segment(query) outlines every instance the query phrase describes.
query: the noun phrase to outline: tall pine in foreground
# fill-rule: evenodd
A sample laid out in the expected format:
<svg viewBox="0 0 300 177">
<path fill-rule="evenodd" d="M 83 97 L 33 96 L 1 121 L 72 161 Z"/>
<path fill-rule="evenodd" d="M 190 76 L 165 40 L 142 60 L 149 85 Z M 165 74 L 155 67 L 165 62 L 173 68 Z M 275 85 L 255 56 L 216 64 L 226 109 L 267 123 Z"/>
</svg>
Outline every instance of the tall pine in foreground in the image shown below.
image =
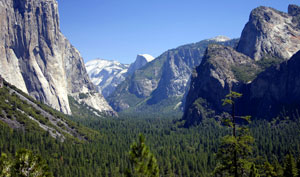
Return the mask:
<svg viewBox="0 0 300 177">
<path fill-rule="evenodd" d="M 284 168 L 284 177 L 297 177 L 298 173 L 297 167 L 295 161 L 294 157 L 289 153 L 290 154 L 286 155 L 285 159 Z"/>
<path fill-rule="evenodd" d="M 159 170 L 156 159 L 147 146 L 146 147 L 145 141 L 145 137 L 141 134 L 140 133 L 138 140 L 138 142 L 135 142 L 131 145 L 129 153 L 129 157 L 132 167 L 133 165 L 133 170 L 128 170 L 126 174 L 127 176 L 134 177 L 158 177 L 159 175 Z"/>
<path fill-rule="evenodd" d="M 232 134 L 226 136 L 222 138 L 221 143 L 217 153 L 217 159 L 220 161 L 214 171 L 214 176 L 232 176 L 236 177 L 249 176 L 256 176 L 254 173 L 256 172 L 255 167 L 251 159 L 252 150 L 252 146 L 254 139 L 250 134 L 249 129 L 245 126 L 241 125 L 237 126 L 237 119 L 245 121 L 248 123 L 251 121 L 249 116 L 244 117 L 235 115 L 235 103 L 236 99 L 241 97 L 242 94 L 235 92 L 230 92 L 223 101 L 223 105 L 231 105 L 231 116 L 224 119 L 223 123 L 232 129 Z"/>
</svg>

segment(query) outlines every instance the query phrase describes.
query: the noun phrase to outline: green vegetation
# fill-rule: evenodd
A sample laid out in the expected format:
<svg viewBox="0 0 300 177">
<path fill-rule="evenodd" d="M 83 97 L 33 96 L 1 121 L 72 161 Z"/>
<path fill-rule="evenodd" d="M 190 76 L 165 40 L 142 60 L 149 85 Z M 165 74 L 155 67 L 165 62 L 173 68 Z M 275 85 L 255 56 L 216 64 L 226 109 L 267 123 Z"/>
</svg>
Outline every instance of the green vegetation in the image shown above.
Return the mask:
<svg viewBox="0 0 300 177">
<path fill-rule="evenodd" d="M 242 177 L 240 176 L 260 177 L 258 176 L 275 177 L 279 176 L 282 177 L 296 177 L 300 171 L 295 160 L 293 156 L 290 152 L 286 156 L 283 161 L 283 166 L 278 162 L 278 158 L 275 154 L 271 155 L 265 154 L 259 150 L 257 150 L 258 154 L 253 153 L 254 146 L 254 138 L 251 134 L 248 127 L 246 124 L 250 123 L 250 116 L 235 116 L 235 100 L 243 95 L 235 92 L 230 92 L 223 101 L 223 105 L 231 104 L 231 117 L 224 117 L 223 123 L 233 130 L 231 135 L 224 136 L 221 141 L 221 144 L 218 150 L 217 157 L 219 160 L 219 162 L 215 169 L 213 173 L 215 177 L 223 176 Z M 237 124 L 238 119 L 241 119 L 240 125 Z M 293 152 L 297 149 L 290 148 Z M 270 158 L 273 163 L 269 163 Z M 297 146 L 299 151 L 299 143 Z M 299 130 L 295 132 L 299 133 Z"/>
<path fill-rule="evenodd" d="M 231 91 L 226 97 L 223 101 L 223 105 L 231 105 L 231 117 L 227 117 L 223 119 L 223 123 L 233 130 L 231 135 L 227 135 L 221 139 L 221 144 L 217 153 L 217 157 L 220 161 L 216 168 L 214 172 L 215 176 L 235 176 L 233 177 L 245 176 L 245 174 L 250 175 L 251 171 L 254 173 L 255 164 L 251 160 L 254 138 L 250 135 L 248 127 L 242 125 L 238 126 L 237 123 L 237 119 L 241 119 L 246 121 L 248 123 L 251 121 L 249 116 L 244 117 L 235 115 L 235 106 L 236 99 L 241 98 L 242 94 L 235 92 Z"/>
<path fill-rule="evenodd" d="M 176 116 L 178 117 L 183 114 L 182 113 L 180 110 L 181 106 L 182 97 L 171 97 L 164 99 L 156 104 L 150 104 L 146 102 L 149 100 L 142 100 L 135 106 L 127 109 L 121 112 L 124 114 L 131 115 L 144 115 L 146 111 L 148 115 L 152 115 L 154 117 L 172 116 Z"/>
<path fill-rule="evenodd" d="M 197 126 L 188 129 L 182 128 L 178 128 L 179 125 L 174 124 L 174 118 L 149 118 L 123 117 L 125 118 L 111 119 L 84 120 L 80 119 L 81 123 L 91 127 L 102 134 L 93 141 L 82 143 L 73 143 L 71 139 L 61 143 L 48 135 L 47 132 L 32 133 L 13 130 L 3 125 L 0 128 L 0 149 L 7 153 L 12 153 L 21 148 L 31 149 L 35 153 L 40 154 L 46 159 L 50 169 L 55 176 L 70 176 L 67 174 L 72 174 L 72 176 L 124 176 L 126 169 L 131 169 L 130 160 L 128 154 L 132 142 L 137 139 L 139 134 L 143 133 L 147 139 L 147 144 L 156 158 L 161 176 L 206 176 L 212 172 L 217 163 L 215 154 L 220 146 L 220 138 L 231 132 L 228 128 L 221 126 L 216 122 L 212 120 L 207 120 Z M 300 123 L 288 120 L 274 124 L 264 121 L 254 121 L 249 127 L 251 135 L 256 139 L 253 145 L 253 157 L 260 156 L 266 158 L 275 169 L 276 162 L 283 170 L 285 155 L 291 150 L 295 158 L 299 153 L 300 139 L 299 135 Z M 261 166 L 257 165 L 256 169 Z"/>
<path fill-rule="evenodd" d="M 236 77 L 238 81 L 242 81 L 242 82 L 246 83 L 255 79 L 258 74 L 262 71 L 261 69 L 250 67 L 252 66 L 243 65 L 241 66 L 233 66 L 232 68 L 232 72 L 233 72 L 235 77 Z"/>
<path fill-rule="evenodd" d="M 300 149 L 300 122 L 299 117 L 292 119 L 279 120 L 271 122 L 261 120 L 253 121 L 249 126 L 249 131 L 245 131 L 241 126 L 237 127 L 236 139 L 228 138 L 221 139 L 232 132 L 232 128 L 223 126 L 220 122 L 210 119 L 205 119 L 198 125 L 188 129 L 182 128 L 182 123 L 177 121 L 178 117 L 155 116 L 139 114 L 138 117 L 122 115 L 118 118 L 107 118 L 90 115 L 76 114 L 72 117 L 66 116 L 40 103 L 38 105 L 51 114 L 65 121 L 69 126 L 74 128 L 81 136 L 85 137 L 86 141 L 80 141 L 76 138 L 68 136 L 66 140 L 62 142 L 50 136 L 49 132 L 40 129 L 36 122 L 31 121 L 25 116 L 19 115 L 17 111 L 10 111 L 21 106 L 32 111 L 32 116 L 42 116 L 42 113 L 18 99 L 16 95 L 10 94 L 8 89 L 4 87 L 0 92 L 0 105 L 1 110 L 0 121 L 0 153 L 7 153 L 6 159 L 15 159 L 9 154 L 14 154 L 22 148 L 30 149 L 34 154 L 40 154 L 41 158 L 45 160 L 54 176 L 76 176 L 83 177 L 106 176 L 126 176 L 126 169 L 135 170 L 134 158 L 130 158 L 128 153 L 134 149 L 148 149 L 139 142 L 144 142 L 138 138 L 141 133 L 147 138 L 147 145 L 151 150 L 150 157 L 156 157 L 159 172 L 159 176 L 184 176 L 188 177 L 199 176 L 207 176 L 213 172 L 218 163 L 222 161 L 218 148 L 222 146 L 226 156 L 230 158 L 232 163 L 232 152 L 227 145 L 246 148 L 241 151 L 237 148 L 232 148 L 237 150 L 237 155 L 242 160 L 237 163 L 251 176 L 266 176 L 274 174 L 278 176 L 285 174 L 295 174 L 299 172 L 300 161 L 286 158 L 287 153 L 291 155 L 298 160 Z M 24 128 L 13 129 L 3 122 L 4 118 L 8 120 L 20 119 Z M 84 105 L 75 102 L 71 109 L 76 108 L 78 112 L 92 110 Z M 247 147 L 251 145 L 252 152 L 244 156 L 245 152 L 250 152 Z M 250 135 L 254 138 L 254 142 L 246 140 Z M 135 146 L 130 144 L 138 139 Z M 12 164 L 2 159 L 6 165 Z M 203 104 L 203 100 L 199 100 L 199 104 Z"/>
<path fill-rule="evenodd" d="M 246 83 L 255 79 L 259 73 L 260 73 L 270 67 L 279 64 L 285 60 L 266 55 L 265 57 L 260 60 L 255 62 L 255 65 L 256 63 L 257 67 L 252 67 L 248 65 L 246 65 L 232 66 L 232 71 L 239 82 L 240 81 Z"/>
<path fill-rule="evenodd" d="M 62 113 L 53 109 L 48 106 L 41 103 L 35 100 L 21 91 L 12 86 L 5 82 L 5 87 L 0 89 L 0 120 L 7 122 L 16 122 L 10 125 L 15 128 L 23 129 L 27 131 L 33 132 L 31 133 L 44 131 L 37 122 L 28 118 L 30 117 L 36 120 L 41 124 L 45 125 L 51 128 L 68 138 L 72 139 L 76 141 L 82 141 L 76 137 L 72 136 L 64 131 L 66 129 L 65 125 L 58 121 L 57 126 L 56 126 L 49 121 L 48 117 L 43 114 L 37 107 L 42 109 L 54 117 L 58 120 L 60 120 L 73 129 L 76 130 L 76 133 L 86 140 L 91 140 L 100 135 L 99 133 L 83 126 L 78 125 L 74 122 L 70 121 L 68 117 Z M 31 104 L 23 100 L 16 94 L 19 93 L 32 102 L 38 106 L 36 107 L 32 106 Z M 8 88 L 12 88 L 18 92 L 16 93 Z"/>
<path fill-rule="evenodd" d="M 256 61 L 256 64 L 262 68 L 262 70 L 264 70 L 272 66 L 274 66 L 278 64 L 279 64 L 285 60 L 278 58 L 277 58 L 270 56 L 266 55 L 265 57 L 258 61 Z"/>
<path fill-rule="evenodd" d="M 141 177 L 139 176 L 148 177 L 159 177 L 159 170 L 156 159 L 145 144 L 145 138 L 141 133 L 139 136 L 139 141 L 132 144 L 130 148 L 129 157 L 131 164 L 134 168 L 131 172 L 131 170 L 127 171 L 127 176 L 134 176 Z"/>
<path fill-rule="evenodd" d="M 72 115 L 73 116 L 68 118 L 71 119 L 74 117 L 76 117 L 78 119 L 97 119 L 102 118 L 105 116 L 101 112 L 83 103 L 80 103 L 76 101 L 73 97 L 70 96 L 68 97 L 69 101 L 70 107 L 72 111 Z"/>
<path fill-rule="evenodd" d="M 5 154 L 6 153 L 1 154 L 0 161 L 0 176 L 3 177 L 52 177 L 53 175 L 49 170 L 48 165 L 44 162 L 46 161 L 42 160 L 40 156 L 36 155 L 34 155 L 31 151 L 24 149 L 20 149 L 16 154 L 15 158 L 11 158 Z"/>
</svg>

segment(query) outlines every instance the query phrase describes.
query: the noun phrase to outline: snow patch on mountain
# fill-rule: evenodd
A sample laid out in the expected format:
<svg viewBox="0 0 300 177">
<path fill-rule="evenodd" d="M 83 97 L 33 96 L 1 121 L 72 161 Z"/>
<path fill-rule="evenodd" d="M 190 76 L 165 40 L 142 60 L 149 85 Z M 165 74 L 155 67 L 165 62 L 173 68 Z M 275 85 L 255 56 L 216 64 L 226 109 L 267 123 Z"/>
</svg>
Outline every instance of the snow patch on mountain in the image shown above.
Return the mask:
<svg viewBox="0 0 300 177">
<path fill-rule="evenodd" d="M 109 96 L 121 82 L 125 80 L 126 74 L 129 67 L 129 65 L 127 64 L 123 64 L 117 61 L 108 60 L 100 59 L 96 59 L 90 61 L 85 64 L 89 76 L 92 82 L 96 85 L 103 95 L 105 97 Z"/>
<path fill-rule="evenodd" d="M 213 38 L 207 40 L 210 41 L 223 42 L 225 42 L 231 40 L 231 39 L 225 36 L 220 36 L 222 35 L 218 36 L 217 36 Z"/>
</svg>

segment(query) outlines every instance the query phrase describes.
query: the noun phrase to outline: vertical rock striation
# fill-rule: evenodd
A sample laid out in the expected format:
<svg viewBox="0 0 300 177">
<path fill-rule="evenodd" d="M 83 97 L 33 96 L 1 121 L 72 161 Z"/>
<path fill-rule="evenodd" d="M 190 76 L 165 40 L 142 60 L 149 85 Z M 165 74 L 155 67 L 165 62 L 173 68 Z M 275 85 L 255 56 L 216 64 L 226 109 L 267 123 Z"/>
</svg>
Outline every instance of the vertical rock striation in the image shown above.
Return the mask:
<svg viewBox="0 0 300 177">
<path fill-rule="evenodd" d="M 0 6 L 0 74 L 9 82 L 35 98 L 49 105 L 54 108 L 67 114 L 71 114 L 71 112 L 68 100 L 68 95 L 75 95 L 82 92 L 87 93 L 97 91 L 89 79 L 82 59 L 79 52 L 73 47 L 60 31 L 59 24 L 58 5 L 56 0 L 0 0 Z M 99 111 L 114 112 L 102 97 L 100 102 L 95 104 L 102 104 L 105 108 Z M 93 107 L 98 105 L 89 105 Z"/>
</svg>

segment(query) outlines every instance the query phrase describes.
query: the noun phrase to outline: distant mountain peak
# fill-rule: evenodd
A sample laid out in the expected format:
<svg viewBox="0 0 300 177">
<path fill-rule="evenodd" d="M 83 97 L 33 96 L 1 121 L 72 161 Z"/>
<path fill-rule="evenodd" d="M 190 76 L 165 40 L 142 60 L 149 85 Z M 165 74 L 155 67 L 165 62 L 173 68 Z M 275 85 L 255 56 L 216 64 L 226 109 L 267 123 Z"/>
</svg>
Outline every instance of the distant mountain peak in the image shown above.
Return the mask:
<svg viewBox="0 0 300 177">
<path fill-rule="evenodd" d="M 155 59 L 154 57 L 148 54 L 138 54 L 138 56 L 140 56 L 147 60 L 147 62 L 150 62 Z"/>
<path fill-rule="evenodd" d="M 207 40 L 211 41 L 222 42 L 225 42 L 231 40 L 230 38 L 225 36 L 220 35 L 213 38 Z"/>
<path fill-rule="evenodd" d="M 148 54 L 138 54 L 135 61 L 133 61 L 135 62 L 131 64 L 128 70 L 129 75 L 130 74 L 134 73 L 134 72 L 142 67 L 148 63 L 155 59 L 154 57 Z"/>
<path fill-rule="evenodd" d="M 114 90 L 116 86 L 124 80 L 129 66 L 128 64 L 123 64 L 117 61 L 112 60 L 98 59 L 88 61 L 85 65 L 89 76 L 92 82 L 96 85 L 103 95 L 105 97 L 109 96 Z"/>
</svg>

